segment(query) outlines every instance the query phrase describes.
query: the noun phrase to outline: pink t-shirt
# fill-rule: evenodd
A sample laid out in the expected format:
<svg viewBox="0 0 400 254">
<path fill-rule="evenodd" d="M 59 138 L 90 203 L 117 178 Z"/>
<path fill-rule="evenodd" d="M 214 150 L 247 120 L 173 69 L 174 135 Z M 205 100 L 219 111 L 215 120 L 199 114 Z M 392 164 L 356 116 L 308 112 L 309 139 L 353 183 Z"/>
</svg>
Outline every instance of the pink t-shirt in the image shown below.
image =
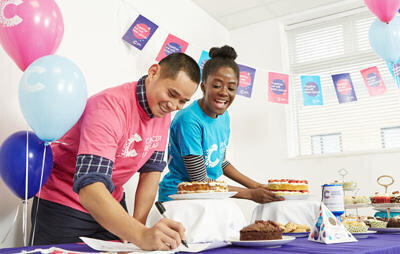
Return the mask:
<svg viewBox="0 0 400 254">
<path fill-rule="evenodd" d="M 57 203 L 88 213 L 80 204 L 78 195 L 72 190 L 77 154 L 91 154 L 104 157 L 114 162 L 112 178 L 115 188 L 112 195 L 119 202 L 123 196 L 123 186 L 147 161 L 155 151 L 164 151 L 168 136 L 168 131 L 171 121 L 170 114 L 162 118 L 150 118 L 140 106 L 136 96 L 136 88 L 137 82 L 133 82 L 107 89 L 89 98 L 84 112 L 80 120 L 58 141 L 61 143 L 53 143 L 52 148 L 54 156 L 54 163 L 52 173 L 41 191 L 41 198 Z"/>
</svg>

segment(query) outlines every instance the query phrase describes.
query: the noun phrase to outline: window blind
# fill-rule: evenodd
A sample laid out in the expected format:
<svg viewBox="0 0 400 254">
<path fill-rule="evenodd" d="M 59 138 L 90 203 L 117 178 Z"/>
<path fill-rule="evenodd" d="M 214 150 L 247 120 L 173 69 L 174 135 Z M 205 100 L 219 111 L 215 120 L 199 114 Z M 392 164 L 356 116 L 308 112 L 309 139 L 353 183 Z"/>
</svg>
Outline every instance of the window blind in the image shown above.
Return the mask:
<svg viewBox="0 0 400 254">
<path fill-rule="evenodd" d="M 368 33 L 369 27 L 375 18 L 368 12 L 350 16 L 323 23 L 294 29 L 287 32 L 289 47 L 290 69 L 291 77 L 290 126 L 289 131 L 293 138 L 294 156 L 309 155 L 323 153 L 355 152 L 385 149 L 382 145 L 382 128 L 392 128 L 400 125 L 400 96 L 399 91 L 384 61 L 374 53 L 369 44 Z M 319 75 L 321 79 L 321 86 L 324 106 L 303 106 L 303 100 L 300 79 L 300 75 Z M 350 73 L 350 74 L 358 101 L 339 104 L 332 80 L 331 74 Z M 375 96 L 370 96 L 362 78 L 360 70 L 373 66 L 377 66 L 387 89 L 386 94 Z M 333 133 L 340 134 L 341 149 L 316 149 L 316 143 L 317 137 L 327 136 Z M 325 139 L 322 144 L 326 147 L 337 147 L 337 139 Z"/>
</svg>

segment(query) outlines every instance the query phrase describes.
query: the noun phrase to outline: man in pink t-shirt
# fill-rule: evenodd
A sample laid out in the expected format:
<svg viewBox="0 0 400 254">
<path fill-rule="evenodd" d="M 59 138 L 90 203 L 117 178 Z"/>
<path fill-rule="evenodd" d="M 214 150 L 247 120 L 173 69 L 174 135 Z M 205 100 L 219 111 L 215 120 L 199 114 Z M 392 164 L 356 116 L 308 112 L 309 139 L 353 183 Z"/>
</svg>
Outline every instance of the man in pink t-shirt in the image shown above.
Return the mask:
<svg viewBox="0 0 400 254">
<path fill-rule="evenodd" d="M 80 236 L 84 236 L 107 240 L 120 239 L 134 243 L 143 249 L 154 250 L 166 250 L 176 248 L 184 237 L 183 233 L 184 229 L 180 223 L 164 218 L 152 228 L 145 227 L 147 216 L 156 196 L 160 175 L 165 166 L 164 155 L 171 118 L 170 112 L 181 109 L 194 93 L 200 80 L 200 72 L 197 63 L 190 57 L 182 53 L 175 53 L 166 57 L 157 64 L 152 65 L 148 71 L 148 75 L 143 77 L 138 81 L 107 89 L 89 98 L 84 113 L 80 119 L 57 143 L 53 144 L 54 162 L 52 174 L 42 189 L 40 199 L 35 197 L 33 206 L 31 239 L 35 245 L 53 244 L 78 242 Z M 127 212 L 124 196 L 123 185 L 137 172 L 141 173 L 136 192 L 133 218 Z"/>
</svg>

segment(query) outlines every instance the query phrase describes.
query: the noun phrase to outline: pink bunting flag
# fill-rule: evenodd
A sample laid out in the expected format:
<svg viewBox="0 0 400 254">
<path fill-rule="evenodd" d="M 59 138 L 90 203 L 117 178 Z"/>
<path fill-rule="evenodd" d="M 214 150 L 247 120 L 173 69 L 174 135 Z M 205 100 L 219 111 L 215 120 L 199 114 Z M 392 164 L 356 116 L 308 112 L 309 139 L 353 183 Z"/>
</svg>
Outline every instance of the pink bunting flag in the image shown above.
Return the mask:
<svg viewBox="0 0 400 254">
<path fill-rule="evenodd" d="M 287 104 L 288 104 L 289 84 L 289 76 L 288 74 L 284 74 L 272 72 L 268 72 L 268 101 L 276 103 Z"/>
</svg>

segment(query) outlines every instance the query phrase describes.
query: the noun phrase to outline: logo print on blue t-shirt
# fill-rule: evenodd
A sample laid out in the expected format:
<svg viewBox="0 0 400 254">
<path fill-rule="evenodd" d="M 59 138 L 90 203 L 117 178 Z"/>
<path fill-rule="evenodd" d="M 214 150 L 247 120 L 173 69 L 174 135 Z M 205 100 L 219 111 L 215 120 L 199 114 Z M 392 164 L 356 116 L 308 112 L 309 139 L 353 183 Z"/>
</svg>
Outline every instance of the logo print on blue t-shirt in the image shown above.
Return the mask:
<svg viewBox="0 0 400 254">
<path fill-rule="evenodd" d="M 205 161 L 206 167 L 212 168 L 218 165 L 220 161 L 218 157 L 218 155 L 217 155 L 213 157 L 217 157 L 214 161 L 212 161 L 212 157 L 213 153 L 218 151 L 218 146 L 215 144 L 213 144 L 206 152 Z"/>
</svg>

